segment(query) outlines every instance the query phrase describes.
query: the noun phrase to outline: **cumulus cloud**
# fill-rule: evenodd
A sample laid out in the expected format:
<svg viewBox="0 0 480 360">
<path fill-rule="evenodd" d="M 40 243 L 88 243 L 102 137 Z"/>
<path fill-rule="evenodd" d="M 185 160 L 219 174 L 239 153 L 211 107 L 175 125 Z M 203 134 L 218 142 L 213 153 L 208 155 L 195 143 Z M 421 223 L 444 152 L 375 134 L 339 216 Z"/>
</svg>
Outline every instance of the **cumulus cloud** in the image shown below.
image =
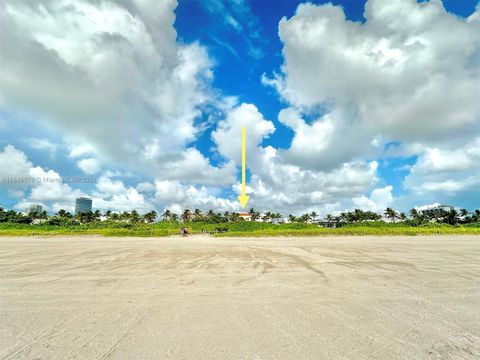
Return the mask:
<svg viewBox="0 0 480 360">
<path fill-rule="evenodd" d="M 413 0 L 368 1 L 365 11 L 365 23 L 348 22 L 340 6 L 301 4 L 292 18 L 280 20 L 279 29 L 285 61 L 279 74 L 261 79 L 265 84 L 275 86 L 287 107 L 278 114 L 278 121 L 293 131 L 291 143 L 281 149 L 265 145 L 276 130 L 275 122 L 265 118 L 256 106 L 224 97 L 211 88 L 212 62 L 201 43 L 178 43 L 174 26 L 176 1 L 133 0 L 96 2 L 72 0 L 30 2 L 22 0 L 0 3 L 2 62 L 0 69 L 0 105 L 29 110 L 64 132 L 70 160 L 87 174 L 101 174 L 93 189 L 81 191 L 61 183 L 7 189 L 20 200 L 19 207 L 34 201 L 45 203 L 51 210 L 60 206 L 72 209 L 74 196 L 91 195 L 97 209 L 144 210 L 169 207 L 176 211 L 184 207 L 223 210 L 240 210 L 234 194 L 239 192 L 240 184 L 235 181 L 241 157 L 241 128 L 246 127 L 250 205 L 260 210 L 273 210 L 288 214 L 314 210 L 322 214 L 358 207 L 379 211 L 395 202 L 392 186 L 378 187 L 377 157 L 418 156 L 402 186 L 413 194 L 454 193 L 478 190 L 479 150 L 480 110 L 478 80 L 480 73 L 480 25 L 477 12 L 465 20 L 446 12 L 439 1 L 417 3 Z M 25 173 L 58 178 L 56 171 L 33 166 L 24 153 L 8 145 L 0 154 L 2 177 Z M 232 10 L 223 18 L 234 31 L 249 30 L 248 48 L 255 53 L 253 25 L 243 23 L 250 10 L 243 1 L 236 1 L 237 8 L 223 2 L 208 3 Z M 121 165 L 122 170 L 148 174 L 148 182 L 143 178 L 136 184 L 126 183 L 115 173 L 102 171 L 102 164 Z M 193 145 L 199 134 L 212 126 L 214 161 L 205 156 Z M 53 151 L 47 139 L 29 142 L 34 149 Z M 385 146 L 392 142 L 399 143 L 396 147 Z M 200 115 L 207 120 L 199 124 Z"/>
<path fill-rule="evenodd" d="M 93 158 L 85 158 L 87 159 L 82 159 L 77 162 L 77 164 L 78 168 L 82 170 L 85 173 L 91 175 L 98 173 L 101 169 L 101 165 L 99 161 L 97 159 Z"/>
<path fill-rule="evenodd" d="M 229 161 L 221 166 L 213 166 L 208 159 L 204 156 L 195 148 L 189 148 L 180 153 L 159 157 L 160 163 L 155 167 L 151 167 L 151 174 L 156 177 L 171 180 L 179 180 L 192 183 L 223 186 L 229 185 L 234 181 L 235 175 L 235 165 Z"/>
<path fill-rule="evenodd" d="M 289 106 L 280 112 L 279 121 L 294 131 L 290 148 L 280 152 L 281 159 L 286 163 L 315 171 L 324 171 L 344 163 L 369 158 L 418 156 L 418 160 L 403 183 L 405 189 L 413 194 L 469 192 L 477 186 L 478 159 L 473 155 L 477 137 L 480 131 L 480 89 L 477 82 L 480 77 L 480 23 L 478 19 L 478 8 L 467 20 L 447 12 L 440 1 L 419 2 L 412 0 L 397 0 L 391 1 L 369 0 L 365 6 L 365 23 L 347 21 L 342 8 L 331 4 L 317 5 L 307 3 L 299 5 L 294 16 L 280 20 L 279 35 L 283 45 L 284 62 L 280 73 L 276 73 L 270 78 L 264 75 L 261 80 L 266 86 L 274 86 Z M 376 204 L 391 203 L 389 187 L 383 189 L 386 199 L 373 199 L 376 190 L 368 197 L 364 195 L 354 197 L 353 202 L 368 208 L 379 208 Z M 392 142 L 399 143 L 396 147 L 386 146 Z"/>
<path fill-rule="evenodd" d="M 82 191 L 72 189 L 69 185 L 62 182 L 59 174 L 52 170 L 46 170 L 38 166 L 34 166 L 23 152 L 17 149 L 11 145 L 7 145 L 0 154 L 0 167 L 2 171 L 1 187 L 6 189 L 11 197 L 19 199 L 16 208 L 23 210 L 33 203 L 44 205 L 47 210 L 58 210 L 59 208 L 72 209 L 76 197 L 82 195 Z"/>
<path fill-rule="evenodd" d="M 67 135 L 91 146 L 103 156 L 120 162 L 143 163 L 162 163 L 161 155 L 181 153 L 186 145 L 196 138 L 195 118 L 200 114 L 199 108 L 211 100 L 209 83 L 212 76 L 210 60 L 205 49 L 196 43 L 178 45 L 173 25 L 176 0 L 154 1 L 90 2 L 75 0 L 25 2 L 2 2 L 0 12 L 2 55 L 2 65 L 0 69 L 0 103 L 23 108 L 37 113 L 47 120 L 65 130 Z"/>
<path fill-rule="evenodd" d="M 0 186 L 8 191 L 11 197 L 18 199 L 15 208 L 23 210 L 32 204 L 42 204 L 47 211 L 54 212 L 63 209 L 70 211 L 74 210 L 75 199 L 80 196 L 90 196 L 93 200 L 94 209 L 105 210 L 109 209 L 123 211 L 130 211 L 134 209 L 142 213 L 155 209 L 155 205 L 134 188 L 126 185 L 121 180 L 112 178 L 114 174 L 104 173 L 99 179 L 95 187 L 90 193 L 74 188 L 69 184 L 62 181 L 62 177 L 54 170 L 47 170 L 39 166 L 34 166 L 23 152 L 8 144 L 0 153 L 0 168 L 2 168 L 2 176 Z M 2 181 L 5 177 L 32 179 L 21 183 Z"/>
<path fill-rule="evenodd" d="M 301 121 L 288 122 L 286 114 L 279 119 L 296 131 L 290 161 L 316 166 L 313 158 L 331 157 L 337 151 L 342 159 L 369 155 L 372 151 L 372 140 L 380 134 L 384 142 L 395 140 L 407 143 L 416 142 L 439 144 L 456 140 L 460 142 L 479 131 L 480 111 L 478 79 L 480 75 L 480 22 L 463 19 L 447 12 L 439 1 L 422 2 L 399 0 L 389 1 L 371 0 L 366 3 L 365 23 L 347 21 L 341 6 L 300 4 L 294 16 L 289 19 L 283 18 L 279 25 L 279 35 L 284 44 L 282 73 L 271 79 L 263 78 L 264 83 L 276 86 L 281 96 L 300 112 L 308 113 L 320 106 L 326 108 L 329 114 L 309 125 Z M 319 137 L 317 141 L 312 141 L 313 133 Z"/>
<path fill-rule="evenodd" d="M 2 170 L 1 174 L 2 178 L 17 177 L 25 177 L 29 176 L 29 173 L 32 166 L 31 162 L 29 161 L 27 157 L 23 152 L 19 151 L 12 145 L 7 145 L 0 153 L 0 169 Z"/>
<path fill-rule="evenodd" d="M 28 138 L 30 139 L 25 139 L 25 143 L 31 148 L 35 150 L 46 151 L 49 153 L 50 157 L 55 157 L 55 155 L 59 147 L 58 145 L 45 138 Z"/>
<path fill-rule="evenodd" d="M 199 187 L 191 185 L 185 185 L 178 181 L 158 180 L 154 183 L 156 188 L 155 195 L 155 201 L 159 204 L 160 208 L 168 208 L 178 213 L 184 209 L 187 208 L 191 209 L 198 208 L 204 211 L 211 209 L 215 211 L 238 211 L 238 202 L 212 195 L 211 191 L 204 186 Z"/>
<path fill-rule="evenodd" d="M 125 185 L 123 181 L 119 179 L 115 179 L 109 176 L 113 174 L 104 173 L 99 179 L 94 190 L 91 192 L 92 201 L 96 209 L 104 210 L 125 211 L 130 211 L 135 210 L 142 213 L 157 209 L 151 200 L 147 198 L 134 187 Z"/>
<path fill-rule="evenodd" d="M 298 213 L 310 209 L 322 213 L 333 204 L 340 206 L 344 203 L 350 201 L 352 197 L 361 195 L 376 182 L 376 172 L 378 164 L 374 161 L 361 161 L 341 162 L 327 170 L 315 170 L 292 164 L 284 160 L 286 154 L 294 151 L 292 147 L 284 151 L 280 151 L 270 146 L 262 146 L 263 141 L 275 132 L 275 128 L 272 122 L 265 119 L 255 106 L 251 104 L 240 104 L 229 111 L 224 120 L 220 121 L 216 131 L 212 132 L 212 137 L 216 144 L 220 155 L 239 165 L 241 154 L 241 130 L 244 126 L 247 130 L 247 151 L 248 167 L 252 174 L 250 182 L 247 187 L 247 192 L 251 196 L 249 206 L 256 207 L 261 210 L 269 210 L 274 209 L 283 213 Z M 302 120 L 290 115 L 285 121 L 299 128 Z M 232 189 L 237 193 L 241 190 L 238 182 Z"/>
<path fill-rule="evenodd" d="M 137 183 L 136 189 L 141 193 L 147 193 L 154 192 L 156 188 L 155 185 L 149 182 L 142 182 L 138 184 Z"/>
<path fill-rule="evenodd" d="M 454 194 L 469 191 L 473 192 L 473 196 L 480 198 L 480 177 L 477 175 L 480 174 L 480 137 L 468 143 L 462 148 L 453 149 L 427 148 L 414 165 L 404 181 L 404 186 L 410 191 L 417 194 L 436 193 L 445 193 Z"/>
<path fill-rule="evenodd" d="M 91 145 L 87 144 L 83 144 L 79 145 L 75 145 L 71 146 L 69 153 L 69 157 L 75 158 L 78 157 L 89 154 L 94 154 L 94 149 Z"/>
<path fill-rule="evenodd" d="M 282 156 L 285 161 L 307 168 L 325 170 L 333 168 L 344 162 L 348 162 L 356 157 L 360 158 L 370 152 L 372 155 L 375 151 L 375 147 L 373 143 L 368 144 L 369 134 L 362 128 L 355 124 L 355 114 L 347 114 L 340 109 L 336 109 L 308 123 L 302 117 L 301 112 L 297 109 L 291 107 L 286 109 L 281 110 L 278 117 L 279 121 L 293 130 L 294 134 L 289 149 L 282 152 Z M 351 120 L 351 126 L 338 126 L 346 119 Z M 355 141 L 346 141 L 346 139 L 355 139 Z"/>
<path fill-rule="evenodd" d="M 258 163 L 258 152 L 261 150 L 257 147 L 262 141 L 276 130 L 272 122 L 264 119 L 263 114 L 260 113 L 255 105 L 243 103 L 227 112 L 226 118 L 218 123 L 216 130 L 212 134 L 212 138 L 215 142 L 219 153 L 224 157 L 232 160 L 237 164 L 241 164 L 241 140 L 242 128 L 246 128 L 246 149 L 249 156 L 249 165 Z"/>
<path fill-rule="evenodd" d="M 368 210 L 380 213 L 381 212 L 392 204 L 393 200 L 392 192 L 393 188 L 390 184 L 387 187 L 374 189 L 369 197 L 364 195 L 357 197 L 353 198 L 353 203 L 355 207 L 364 210 Z"/>
</svg>

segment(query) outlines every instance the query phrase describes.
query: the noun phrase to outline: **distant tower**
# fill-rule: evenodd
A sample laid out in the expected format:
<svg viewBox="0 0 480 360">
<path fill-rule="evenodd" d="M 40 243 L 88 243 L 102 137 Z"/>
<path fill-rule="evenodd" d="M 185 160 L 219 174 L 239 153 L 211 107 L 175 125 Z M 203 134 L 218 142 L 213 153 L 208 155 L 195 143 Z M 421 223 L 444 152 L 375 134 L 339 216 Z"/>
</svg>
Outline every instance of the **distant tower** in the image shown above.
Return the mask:
<svg viewBox="0 0 480 360">
<path fill-rule="evenodd" d="M 82 213 L 87 213 L 91 211 L 92 211 L 92 199 L 84 197 L 78 197 L 80 198 L 76 198 L 75 205 L 75 214 Z"/>
<path fill-rule="evenodd" d="M 30 215 L 37 214 L 41 214 L 43 212 L 43 208 L 42 205 L 40 205 L 32 204 L 32 206 L 31 204 L 27 210 L 27 213 Z"/>
</svg>

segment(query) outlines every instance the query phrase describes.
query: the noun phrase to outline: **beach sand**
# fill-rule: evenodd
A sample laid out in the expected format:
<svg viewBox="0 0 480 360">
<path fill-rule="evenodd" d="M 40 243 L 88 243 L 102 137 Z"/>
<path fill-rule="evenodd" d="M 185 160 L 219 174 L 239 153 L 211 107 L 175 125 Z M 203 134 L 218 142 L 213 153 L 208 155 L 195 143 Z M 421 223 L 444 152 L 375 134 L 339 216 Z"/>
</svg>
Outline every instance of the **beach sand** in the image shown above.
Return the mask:
<svg viewBox="0 0 480 360">
<path fill-rule="evenodd" d="M 158 238 L 57 237 L 0 238 L 0 359 L 347 359 L 480 359 L 480 236 L 388 237 L 339 237 L 236 239 L 202 236 Z"/>
</svg>

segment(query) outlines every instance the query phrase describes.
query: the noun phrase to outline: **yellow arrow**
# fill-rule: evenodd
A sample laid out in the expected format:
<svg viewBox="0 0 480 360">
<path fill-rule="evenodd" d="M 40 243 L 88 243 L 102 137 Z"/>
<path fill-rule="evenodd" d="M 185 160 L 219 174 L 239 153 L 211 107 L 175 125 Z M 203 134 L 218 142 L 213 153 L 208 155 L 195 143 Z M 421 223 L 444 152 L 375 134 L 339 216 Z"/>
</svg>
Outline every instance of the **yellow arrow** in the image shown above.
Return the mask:
<svg viewBox="0 0 480 360">
<path fill-rule="evenodd" d="M 245 128 L 242 128 L 242 182 L 241 195 L 238 196 L 238 198 L 242 207 L 245 208 L 250 196 L 246 195 L 246 132 Z"/>
</svg>

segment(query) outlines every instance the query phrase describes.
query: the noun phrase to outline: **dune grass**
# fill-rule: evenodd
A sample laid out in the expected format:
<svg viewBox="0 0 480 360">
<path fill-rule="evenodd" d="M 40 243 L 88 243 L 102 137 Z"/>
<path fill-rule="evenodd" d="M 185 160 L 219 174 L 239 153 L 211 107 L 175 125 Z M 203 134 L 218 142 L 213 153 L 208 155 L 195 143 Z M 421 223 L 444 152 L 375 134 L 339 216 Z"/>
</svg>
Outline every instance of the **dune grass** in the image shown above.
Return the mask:
<svg viewBox="0 0 480 360">
<path fill-rule="evenodd" d="M 449 234 L 476 234 L 480 235 L 480 229 L 476 228 L 460 227 L 440 227 L 436 228 L 414 227 L 403 226 L 405 227 L 380 227 L 376 228 L 372 227 L 352 227 L 330 228 L 304 229 L 283 229 L 273 230 L 273 229 L 250 231 L 237 231 L 213 234 L 216 237 L 266 237 L 285 236 L 290 237 L 313 236 L 338 236 L 357 235 L 355 236 L 368 235 L 386 236 L 397 235 L 411 235 L 409 236 L 422 235 Z"/>
</svg>

